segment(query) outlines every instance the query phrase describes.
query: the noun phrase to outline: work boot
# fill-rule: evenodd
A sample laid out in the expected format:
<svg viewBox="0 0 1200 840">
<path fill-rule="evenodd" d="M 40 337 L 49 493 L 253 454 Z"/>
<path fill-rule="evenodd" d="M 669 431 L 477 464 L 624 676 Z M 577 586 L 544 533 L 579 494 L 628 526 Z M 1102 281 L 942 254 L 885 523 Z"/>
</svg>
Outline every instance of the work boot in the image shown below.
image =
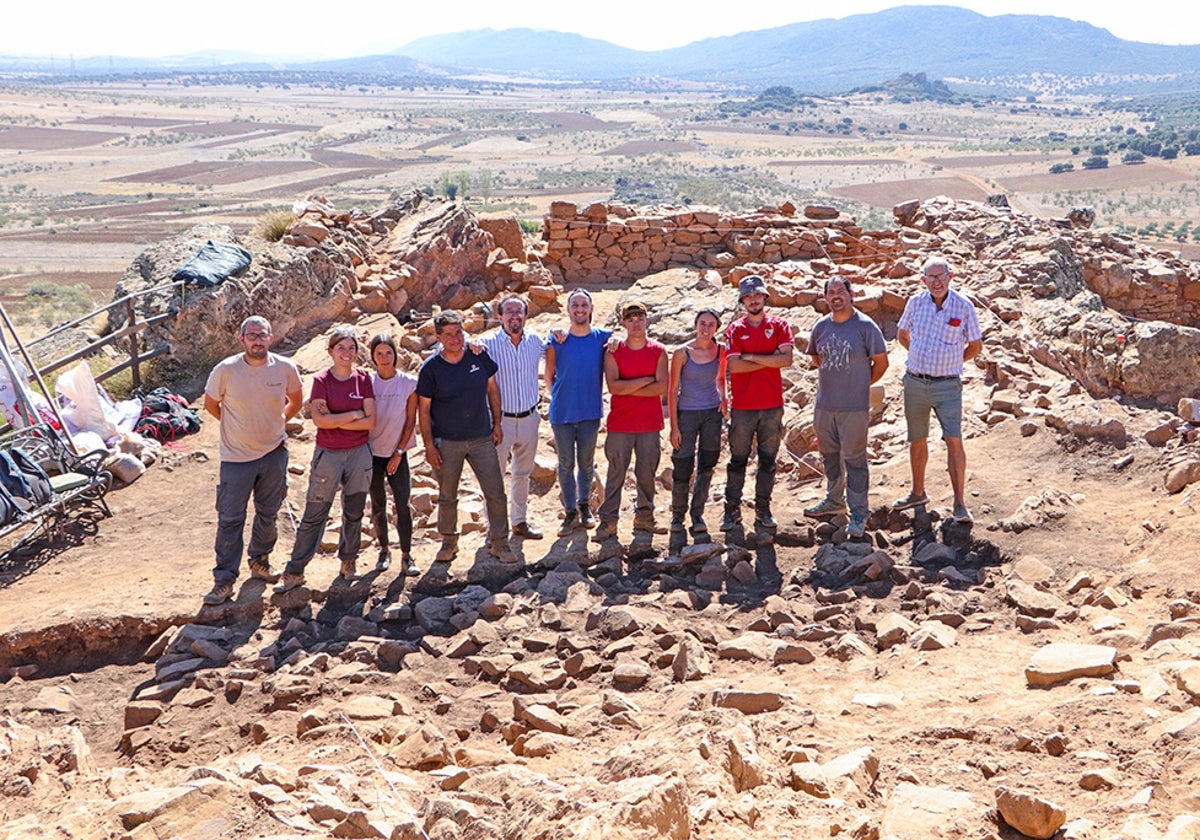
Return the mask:
<svg viewBox="0 0 1200 840">
<path fill-rule="evenodd" d="M 280 578 L 280 574 L 276 572 L 271 568 L 268 556 L 263 555 L 249 558 L 249 568 L 251 578 L 269 583 L 276 583 Z"/>
<path fill-rule="evenodd" d="M 274 588 L 274 592 L 282 594 L 303 586 L 305 582 L 305 578 L 303 574 L 290 574 L 285 571 L 281 576 L 281 580 Z"/>
<path fill-rule="evenodd" d="M 489 547 L 489 554 L 503 563 L 519 563 L 520 559 L 512 549 L 506 537 L 493 539 Z"/>
<path fill-rule="evenodd" d="M 213 588 L 203 596 L 203 603 L 207 606 L 217 606 L 231 599 L 233 588 L 233 583 L 222 583 L 218 584 L 214 584 Z"/>
<path fill-rule="evenodd" d="M 442 544 L 435 556 L 435 563 L 448 563 L 454 560 L 457 556 L 458 544 L 458 539 L 457 535 L 451 535 L 449 536 L 444 536 Z"/>
<path fill-rule="evenodd" d="M 356 558 L 349 558 L 340 560 L 340 566 L 339 575 L 343 580 L 350 581 L 357 579 L 356 568 Z"/>
<path fill-rule="evenodd" d="M 776 528 L 777 523 L 773 517 L 769 508 L 765 507 L 760 507 L 756 509 L 755 524 L 757 528 L 770 529 Z"/>
<path fill-rule="evenodd" d="M 724 516 L 721 526 L 722 531 L 727 532 L 732 531 L 740 527 L 742 523 L 740 509 L 736 506 L 731 506 L 727 505 L 725 509 Z"/>
<path fill-rule="evenodd" d="M 596 531 L 592 536 L 592 540 L 596 542 L 601 543 L 617 535 L 617 520 L 606 520 L 601 521 Z"/>
<path fill-rule="evenodd" d="M 579 523 L 578 518 L 578 514 L 576 510 L 571 510 L 565 511 L 563 519 L 559 529 L 556 536 L 565 537 L 571 534 Z"/>
<path fill-rule="evenodd" d="M 590 529 L 596 526 L 596 520 L 590 511 L 589 504 L 585 502 L 578 504 L 579 521 L 581 526 L 585 529 Z"/>
</svg>

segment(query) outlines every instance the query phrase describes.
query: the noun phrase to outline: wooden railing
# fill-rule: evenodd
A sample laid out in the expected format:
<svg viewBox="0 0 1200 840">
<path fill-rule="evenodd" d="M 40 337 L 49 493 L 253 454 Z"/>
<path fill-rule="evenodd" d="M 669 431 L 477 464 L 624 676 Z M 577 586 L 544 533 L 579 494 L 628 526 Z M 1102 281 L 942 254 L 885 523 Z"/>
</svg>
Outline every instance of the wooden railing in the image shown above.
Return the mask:
<svg viewBox="0 0 1200 840">
<path fill-rule="evenodd" d="M 173 313 L 165 313 L 138 321 L 135 302 L 138 298 L 170 288 L 179 287 L 181 298 L 187 296 L 184 281 L 171 281 L 154 287 L 129 294 L 72 321 L 60 325 L 41 336 L 28 342 L 27 346 L 32 348 L 58 334 L 87 322 L 120 306 L 124 306 L 127 316 L 127 323 L 123 328 L 91 342 L 83 347 L 38 366 L 37 371 L 39 377 L 45 376 L 95 352 L 128 337 L 129 358 L 95 375 L 94 380 L 99 383 L 126 370 L 131 370 L 132 390 L 138 390 L 141 386 L 140 366 L 144 362 L 170 352 L 170 347 L 164 344 L 142 353 L 139 335 L 142 331 L 175 318 Z"/>
</svg>

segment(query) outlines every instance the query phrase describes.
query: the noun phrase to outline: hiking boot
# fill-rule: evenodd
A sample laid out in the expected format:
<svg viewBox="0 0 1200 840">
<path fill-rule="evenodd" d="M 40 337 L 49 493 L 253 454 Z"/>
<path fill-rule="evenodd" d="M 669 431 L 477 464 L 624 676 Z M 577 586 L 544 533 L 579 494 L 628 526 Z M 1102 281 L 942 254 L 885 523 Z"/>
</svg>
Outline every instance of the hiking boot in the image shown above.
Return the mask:
<svg viewBox="0 0 1200 840">
<path fill-rule="evenodd" d="M 851 514 L 847 528 L 847 533 L 848 537 L 857 539 L 865 536 L 866 530 L 866 517 L 861 514 L 856 512 Z"/>
<path fill-rule="evenodd" d="M 842 501 L 833 499 L 829 497 L 825 497 L 819 502 L 804 509 L 803 513 L 806 516 L 814 518 L 844 514 L 848 512 L 846 504 Z"/>
<path fill-rule="evenodd" d="M 709 543 L 711 539 L 707 525 L 703 519 L 695 518 L 691 530 L 691 535 L 695 544 Z"/>
<path fill-rule="evenodd" d="M 656 524 L 652 514 L 635 516 L 633 530 L 645 532 L 653 534 L 665 534 L 669 531 L 666 526 Z"/>
<path fill-rule="evenodd" d="M 413 577 L 418 576 L 422 573 L 420 569 L 409 554 L 403 554 L 401 558 L 401 566 L 403 575 Z"/>
<path fill-rule="evenodd" d="M 233 592 L 233 583 L 220 583 L 214 585 L 212 589 L 203 596 L 203 603 L 207 606 L 217 606 L 230 600 Z"/>
<path fill-rule="evenodd" d="M 275 583 L 279 581 L 280 577 L 280 573 L 276 572 L 271 568 L 268 556 L 263 556 L 251 557 L 248 564 L 251 578 L 269 583 Z"/>
<path fill-rule="evenodd" d="M 761 508 L 756 511 L 755 522 L 756 528 L 771 529 L 775 529 L 777 524 L 768 508 Z"/>
<path fill-rule="evenodd" d="M 457 556 L 458 544 L 458 536 L 444 536 L 442 544 L 435 556 L 435 563 L 448 563 L 454 560 Z"/>
<path fill-rule="evenodd" d="M 280 581 L 274 588 L 275 592 L 281 594 L 285 593 L 305 585 L 305 579 L 303 574 L 291 574 L 285 571 L 282 575 Z"/>
<path fill-rule="evenodd" d="M 684 533 L 686 529 L 684 522 L 682 518 L 672 518 L 669 529 L 672 534 L 680 533 Z"/>
<path fill-rule="evenodd" d="M 601 521 L 596 531 L 593 535 L 592 540 L 599 543 L 603 542 L 617 535 L 617 520 L 606 520 Z"/>
<path fill-rule="evenodd" d="M 578 505 L 579 521 L 581 526 L 585 529 L 589 530 L 597 525 L 596 520 L 591 511 L 588 503 L 581 503 Z"/>
<path fill-rule="evenodd" d="M 733 531 L 742 525 L 740 511 L 737 507 L 729 507 L 727 506 L 724 513 L 724 517 L 721 526 L 721 530 L 725 532 Z"/>
<path fill-rule="evenodd" d="M 513 526 L 511 533 L 512 538 L 539 540 L 543 538 L 543 533 L 535 529 L 526 522 L 520 522 Z"/>
<path fill-rule="evenodd" d="M 920 506 L 928 505 L 930 500 L 926 493 L 916 494 L 915 492 L 911 492 L 904 497 L 895 501 L 892 506 L 894 510 L 900 511 Z"/>
<path fill-rule="evenodd" d="M 489 548 L 490 555 L 503 563 L 520 563 L 520 559 L 512 549 L 507 539 L 501 538 L 493 540 Z"/>
<path fill-rule="evenodd" d="M 578 515 L 577 511 L 572 509 L 565 512 L 563 520 L 557 532 L 557 536 L 562 537 L 569 536 L 575 529 L 578 524 Z"/>
<path fill-rule="evenodd" d="M 953 517 L 955 522 L 961 524 L 969 524 L 973 522 L 973 518 L 970 512 L 964 504 L 959 503 L 954 505 L 953 510 Z"/>
<path fill-rule="evenodd" d="M 385 571 L 389 569 L 391 564 L 390 551 L 386 548 L 384 548 L 379 551 L 375 567 L 376 571 Z"/>
<path fill-rule="evenodd" d="M 356 558 L 349 558 L 340 561 L 339 577 L 347 581 L 352 581 L 357 579 L 356 568 Z"/>
</svg>

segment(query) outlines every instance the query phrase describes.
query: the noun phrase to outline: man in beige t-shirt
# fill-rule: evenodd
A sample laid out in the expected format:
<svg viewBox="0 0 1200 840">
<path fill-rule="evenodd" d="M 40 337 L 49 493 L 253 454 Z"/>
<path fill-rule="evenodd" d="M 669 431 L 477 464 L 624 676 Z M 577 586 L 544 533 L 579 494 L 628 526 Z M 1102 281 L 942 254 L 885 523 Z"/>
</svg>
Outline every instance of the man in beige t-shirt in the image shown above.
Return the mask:
<svg viewBox="0 0 1200 840">
<path fill-rule="evenodd" d="M 248 554 L 251 577 L 273 583 L 280 577 L 270 567 L 269 555 L 277 540 L 276 516 L 286 496 L 288 455 L 286 445 L 286 422 L 298 412 L 302 403 L 302 387 L 297 368 L 291 361 L 269 352 L 272 335 L 268 320 L 252 315 L 242 323 L 238 339 L 245 351 L 221 361 L 211 372 L 205 388 L 205 409 L 220 421 L 220 474 L 216 504 L 218 523 L 215 545 L 214 587 L 204 598 L 205 605 L 219 605 L 230 598 L 239 572 L 248 502 L 253 498 L 255 511 Z"/>
</svg>

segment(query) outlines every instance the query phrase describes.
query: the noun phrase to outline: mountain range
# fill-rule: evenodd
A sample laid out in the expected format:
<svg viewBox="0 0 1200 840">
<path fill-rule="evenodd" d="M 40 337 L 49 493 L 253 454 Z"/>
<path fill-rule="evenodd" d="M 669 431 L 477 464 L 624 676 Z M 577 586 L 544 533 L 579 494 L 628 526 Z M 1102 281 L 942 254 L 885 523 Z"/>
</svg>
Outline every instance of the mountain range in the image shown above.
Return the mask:
<svg viewBox="0 0 1200 840">
<path fill-rule="evenodd" d="M 1094 25 L 1046 15 L 985 15 L 952 6 L 903 6 L 875 13 L 800 23 L 706 39 L 668 50 L 639 51 L 569 33 L 535 29 L 477 30 L 420 38 L 390 53 L 329 61 L 278 61 L 268 57 L 209 52 L 165 59 L 89 58 L 70 63 L 75 75 L 181 72 L 333 73 L 365 77 L 503 78 L 514 81 L 615 86 L 706 86 L 750 90 L 781 84 L 812 93 L 836 93 L 890 79 L 902 73 L 921 72 L 972 92 L 1025 93 L 1069 92 L 1114 94 L 1193 90 L 1200 81 L 1200 46 L 1167 46 L 1125 41 Z M 35 69 L 30 59 L 0 59 L 0 71 L 28 73 Z M 60 58 L 57 74 L 68 73 Z"/>
</svg>

